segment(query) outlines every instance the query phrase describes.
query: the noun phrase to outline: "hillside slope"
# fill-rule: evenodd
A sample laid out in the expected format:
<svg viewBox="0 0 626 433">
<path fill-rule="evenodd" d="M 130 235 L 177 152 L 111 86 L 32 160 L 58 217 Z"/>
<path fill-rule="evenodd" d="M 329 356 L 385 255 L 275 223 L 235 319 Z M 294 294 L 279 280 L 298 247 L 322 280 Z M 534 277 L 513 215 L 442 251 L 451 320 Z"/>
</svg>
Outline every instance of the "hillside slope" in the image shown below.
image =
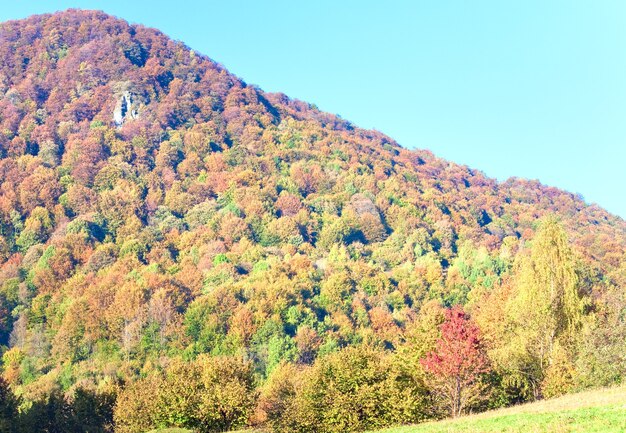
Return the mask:
<svg viewBox="0 0 626 433">
<path fill-rule="evenodd" d="M 626 420 L 623 415 L 626 408 L 626 388 L 615 388 L 589 391 L 536 403 L 531 403 L 510 408 L 487 412 L 477 415 L 473 415 L 454 420 L 447 420 L 434 423 L 426 423 L 419 426 L 409 426 L 379 430 L 378 433 L 447 433 L 454 432 L 477 433 L 508 432 L 523 433 L 572 433 L 576 432 L 585 433 L 593 432 L 612 433 L 622 432 L 626 430 Z"/>
<path fill-rule="evenodd" d="M 251 364 L 256 388 L 287 365 L 304 369 L 345 347 L 372 346 L 386 354 L 413 353 L 408 375 L 420 370 L 419 357 L 432 347 L 445 308 L 459 304 L 479 320 L 492 354 L 502 325 L 488 311 L 509 311 L 496 304 L 515 290 L 518 271 L 545 216 L 556 215 L 568 238 L 577 293 L 585 307 L 579 331 L 586 343 L 571 350 L 567 377 L 557 391 L 618 382 L 626 370 L 618 348 L 626 326 L 620 312 L 626 305 L 626 222 L 568 192 L 518 178 L 499 183 L 470 168 L 439 159 L 427 150 L 407 150 L 380 132 L 364 130 L 311 105 L 249 86 L 218 64 L 156 30 L 130 24 L 100 12 L 71 10 L 0 24 L 0 338 L 3 378 L 28 402 L 81 388 L 119 391 L 128 384 L 204 354 L 238 357 Z M 488 406 L 507 404 L 540 395 L 539 385 L 505 382 L 506 373 L 496 368 L 495 383 L 510 383 Z M 434 415 L 427 411 L 412 414 L 414 420 Z"/>
</svg>

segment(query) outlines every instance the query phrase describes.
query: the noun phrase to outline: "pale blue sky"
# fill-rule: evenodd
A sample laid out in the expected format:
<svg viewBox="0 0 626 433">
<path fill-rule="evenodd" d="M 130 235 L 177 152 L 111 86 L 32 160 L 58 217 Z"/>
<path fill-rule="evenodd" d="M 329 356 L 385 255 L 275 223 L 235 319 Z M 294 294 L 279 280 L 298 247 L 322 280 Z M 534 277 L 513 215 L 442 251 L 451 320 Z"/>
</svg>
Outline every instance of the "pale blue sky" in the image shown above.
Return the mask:
<svg viewBox="0 0 626 433">
<path fill-rule="evenodd" d="M 82 1 L 4 1 L 0 13 L 0 21 L 72 7 L 103 10 L 129 21 L 155 27 L 216 60 L 249 83 L 314 103 L 323 110 L 336 113 L 360 126 L 381 130 L 408 148 L 428 148 L 437 155 L 476 168 L 502 181 L 510 176 L 532 178 L 582 195 L 590 202 L 594 202 L 626 218 L 626 2 L 602 0 L 447 1 L 443 0 L 331 1 L 140 1 L 136 0 Z"/>
</svg>

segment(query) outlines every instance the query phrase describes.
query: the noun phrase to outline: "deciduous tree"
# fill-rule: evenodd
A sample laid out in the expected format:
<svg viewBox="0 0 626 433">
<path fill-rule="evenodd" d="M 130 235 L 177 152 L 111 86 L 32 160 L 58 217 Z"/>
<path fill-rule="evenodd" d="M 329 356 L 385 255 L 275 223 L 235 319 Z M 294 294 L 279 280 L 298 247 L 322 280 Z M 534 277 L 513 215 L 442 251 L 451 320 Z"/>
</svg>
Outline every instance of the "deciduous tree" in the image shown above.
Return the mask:
<svg viewBox="0 0 626 433">
<path fill-rule="evenodd" d="M 436 349 L 428 354 L 422 361 L 423 366 L 429 375 L 429 382 L 436 397 L 453 418 L 464 413 L 479 401 L 485 394 L 485 386 L 481 379 L 482 375 L 489 371 L 489 364 L 481 343 L 480 331 L 478 327 L 465 313 L 459 306 L 446 311 L 446 319 L 440 327 L 441 335 L 436 344 Z"/>
</svg>

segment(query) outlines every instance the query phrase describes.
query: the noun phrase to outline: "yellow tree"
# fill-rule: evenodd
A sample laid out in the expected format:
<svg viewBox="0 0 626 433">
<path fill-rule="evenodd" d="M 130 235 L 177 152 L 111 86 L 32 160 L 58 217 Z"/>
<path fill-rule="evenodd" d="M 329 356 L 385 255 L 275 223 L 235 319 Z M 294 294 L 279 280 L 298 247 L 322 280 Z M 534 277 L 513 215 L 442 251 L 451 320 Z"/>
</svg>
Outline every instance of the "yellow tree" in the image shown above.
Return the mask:
<svg viewBox="0 0 626 433">
<path fill-rule="evenodd" d="M 580 328 L 583 310 L 583 302 L 578 291 L 579 285 L 575 267 L 575 257 L 569 245 L 565 231 L 555 217 L 549 217 L 541 222 L 540 228 L 532 242 L 531 251 L 521 251 L 518 263 L 517 274 L 513 292 L 507 303 L 505 313 L 509 331 L 504 337 L 504 344 L 496 351 L 498 360 L 515 384 L 532 392 L 533 398 L 540 398 L 546 389 L 558 382 L 567 382 L 566 378 L 554 376 L 568 370 L 563 364 L 571 361 L 571 349 L 576 330 Z"/>
</svg>

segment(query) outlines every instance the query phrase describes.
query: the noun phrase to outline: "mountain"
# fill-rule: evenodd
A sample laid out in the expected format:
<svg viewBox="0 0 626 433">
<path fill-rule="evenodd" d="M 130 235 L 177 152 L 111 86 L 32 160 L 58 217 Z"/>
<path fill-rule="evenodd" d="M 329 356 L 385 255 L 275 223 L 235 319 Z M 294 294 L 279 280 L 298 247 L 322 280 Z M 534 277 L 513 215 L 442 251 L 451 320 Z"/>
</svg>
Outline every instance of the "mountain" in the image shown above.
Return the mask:
<svg viewBox="0 0 626 433">
<path fill-rule="evenodd" d="M 238 415 L 238 423 L 222 424 L 217 429 L 272 420 L 267 395 L 284 372 L 321 371 L 326 362 L 340 369 L 343 352 L 378 362 L 371 348 L 392 356 L 413 350 L 416 359 L 433 349 L 438 326 L 451 306 L 460 305 L 479 326 L 493 367 L 492 388 L 498 390 L 486 405 L 493 407 L 584 387 L 614 383 L 626 372 L 619 350 L 626 282 L 626 222 L 573 194 L 520 178 L 498 183 L 478 171 L 438 158 L 426 150 L 408 150 L 380 132 L 365 130 L 305 103 L 246 84 L 219 64 L 154 30 L 94 11 L 69 10 L 0 24 L 0 339 L 4 380 L 23 403 L 49 401 L 59 392 L 72 401 L 78 390 L 116 394 L 119 432 L 162 426 L 191 427 L 183 421 L 145 416 L 145 425 L 126 423 L 119 400 L 131 407 L 148 380 L 173 370 L 185 375 L 196 362 L 213 372 L 232 372 L 214 359 L 240 359 L 251 379 L 240 384 L 253 397 L 240 404 L 258 408 Z M 526 281 L 539 281 L 541 227 L 559 226 L 543 250 L 556 252 L 548 267 L 563 287 L 574 287 L 582 306 L 576 333 L 586 336 L 581 344 L 557 335 L 572 324 L 566 290 L 553 295 L 546 311 L 556 317 L 547 366 L 531 379 L 519 379 L 500 357 L 506 319 L 496 311 L 532 311 L 531 304 L 515 305 Z M 346 427 L 367 428 L 439 415 L 423 408 Z M 554 376 L 560 358 L 568 360 L 564 375 Z M 423 381 L 424 399 L 432 394 L 426 372 Z M 535 278 L 524 279 L 524 269 L 534 269 Z M 301 419 L 288 428 L 305 431 Z M 564 248 L 558 242 L 561 231 L 568 240 Z"/>
</svg>

